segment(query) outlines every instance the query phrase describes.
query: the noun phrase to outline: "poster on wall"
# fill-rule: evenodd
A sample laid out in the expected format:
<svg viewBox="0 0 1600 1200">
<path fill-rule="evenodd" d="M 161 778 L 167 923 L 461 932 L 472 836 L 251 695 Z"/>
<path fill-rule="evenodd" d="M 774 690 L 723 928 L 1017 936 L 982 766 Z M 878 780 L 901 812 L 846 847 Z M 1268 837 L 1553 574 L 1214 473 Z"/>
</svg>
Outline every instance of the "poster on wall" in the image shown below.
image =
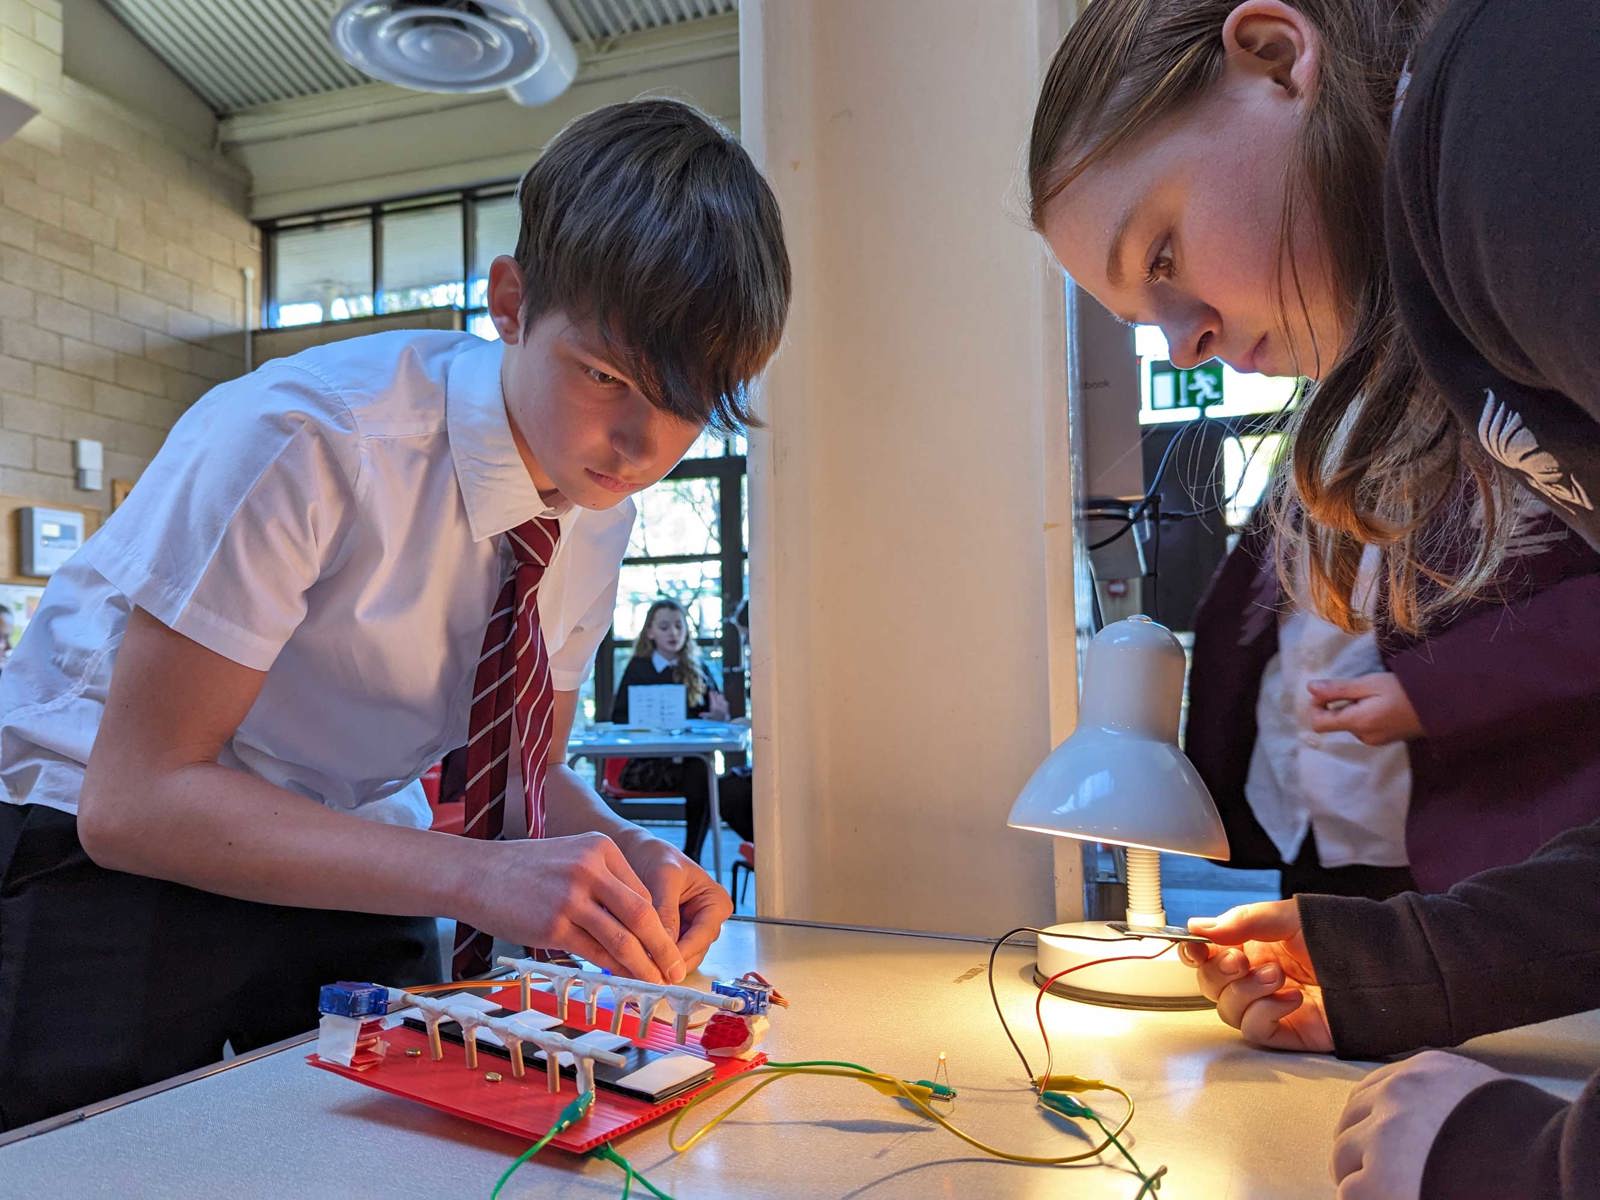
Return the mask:
<svg viewBox="0 0 1600 1200">
<path fill-rule="evenodd" d="M 4 663 L 37 609 L 44 591 L 43 586 L 12 584 L 0 584 L 0 666 Z"/>
</svg>

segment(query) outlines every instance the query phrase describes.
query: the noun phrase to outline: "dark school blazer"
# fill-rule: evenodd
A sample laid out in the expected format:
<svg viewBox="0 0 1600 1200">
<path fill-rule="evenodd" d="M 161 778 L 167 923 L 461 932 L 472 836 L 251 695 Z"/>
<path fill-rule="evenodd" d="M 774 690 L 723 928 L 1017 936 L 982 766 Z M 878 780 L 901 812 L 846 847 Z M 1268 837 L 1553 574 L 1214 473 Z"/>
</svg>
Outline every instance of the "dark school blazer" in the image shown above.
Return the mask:
<svg viewBox="0 0 1600 1200">
<path fill-rule="evenodd" d="M 1600 819 L 1600 557 L 1551 513 L 1525 524 L 1509 558 L 1500 600 L 1477 601 L 1440 622 L 1424 639 L 1380 629 L 1379 648 L 1385 667 L 1400 678 L 1426 734 L 1409 744 L 1412 790 L 1405 835 L 1411 868 L 1421 890 L 1440 891 L 1485 868 L 1517 862 L 1565 830 Z M 1229 836 L 1233 867 L 1280 868 L 1282 859 L 1249 808 L 1244 787 L 1257 734 L 1254 708 L 1264 670 L 1278 649 L 1278 616 L 1284 600 L 1271 565 L 1267 533 L 1252 529 L 1222 563 L 1196 613 L 1185 749 L 1215 798 Z"/>
</svg>

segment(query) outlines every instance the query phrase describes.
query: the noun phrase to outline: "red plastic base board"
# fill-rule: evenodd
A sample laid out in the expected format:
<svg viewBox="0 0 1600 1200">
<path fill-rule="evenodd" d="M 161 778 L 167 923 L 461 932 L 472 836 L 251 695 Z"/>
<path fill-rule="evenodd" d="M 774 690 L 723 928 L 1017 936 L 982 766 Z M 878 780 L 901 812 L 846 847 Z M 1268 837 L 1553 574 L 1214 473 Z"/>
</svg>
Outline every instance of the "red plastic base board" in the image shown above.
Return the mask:
<svg viewBox="0 0 1600 1200">
<path fill-rule="evenodd" d="M 463 1047 L 446 1041 L 442 1061 L 430 1059 L 426 1033 L 399 1025 L 383 1034 L 390 1047 L 381 1065 L 363 1072 L 326 1062 L 313 1053 L 306 1059 L 311 1065 L 370 1087 L 533 1141 L 547 1134 L 563 1108 L 577 1096 L 575 1079 L 563 1076 L 561 1093 L 549 1093 L 545 1066 L 534 1061 L 532 1048 L 527 1048 L 527 1072 L 521 1080 L 513 1078 L 509 1060 L 480 1051 L 478 1069 L 466 1069 Z M 583 1120 L 556 1137 L 549 1144 L 572 1153 L 583 1153 L 680 1108 L 705 1087 L 767 1061 L 763 1054 L 749 1060 L 712 1058 L 704 1053 L 694 1030 L 682 1047 L 674 1042 L 671 1026 L 654 1021 L 640 1040 L 637 1019 L 631 1012 L 625 1016 L 620 1033 L 654 1050 L 691 1054 L 715 1063 L 716 1073 L 712 1082 L 656 1105 L 603 1088 L 597 1090 L 594 1106 Z M 610 1028 L 610 1010 L 600 1008 L 594 1026 L 584 1021 L 582 1004 L 570 1003 L 565 1023 L 578 1029 Z M 513 986 L 487 995 L 495 1003 L 514 1012 L 520 1008 L 519 988 Z M 549 992 L 533 991 L 532 1007 L 555 1015 L 555 999 Z M 500 1073 L 501 1082 L 488 1082 L 486 1072 Z M 421 1048 L 421 1057 L 405 1055 L 408 1048 Z"/>
</svg>

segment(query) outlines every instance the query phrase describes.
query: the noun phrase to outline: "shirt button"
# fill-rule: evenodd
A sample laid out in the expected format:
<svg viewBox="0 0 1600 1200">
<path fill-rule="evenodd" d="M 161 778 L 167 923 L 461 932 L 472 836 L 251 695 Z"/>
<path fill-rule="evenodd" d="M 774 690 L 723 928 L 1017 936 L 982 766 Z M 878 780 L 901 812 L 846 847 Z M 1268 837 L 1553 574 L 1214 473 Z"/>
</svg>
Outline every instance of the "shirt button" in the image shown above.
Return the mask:
<svg viewBox="0 0 1600 1200">
<path fill-rule="evenodd" d="M 1303 732 L 1299 735 L 1299 739 L 1304 746 L 1311 748 L 1316 748 L 1320 746 L 1320 736 L 1314 732 Z"/>
</svg>

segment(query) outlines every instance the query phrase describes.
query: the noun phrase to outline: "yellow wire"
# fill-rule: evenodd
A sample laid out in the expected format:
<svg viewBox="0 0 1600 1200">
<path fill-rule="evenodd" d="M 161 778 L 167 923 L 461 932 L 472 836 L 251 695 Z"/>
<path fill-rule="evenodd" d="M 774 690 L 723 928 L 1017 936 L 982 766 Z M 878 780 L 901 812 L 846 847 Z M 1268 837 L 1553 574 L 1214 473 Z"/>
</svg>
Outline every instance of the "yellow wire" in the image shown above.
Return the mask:
<svg viewBox="0 0 1600 1200">
<path fill-rule="evenodd" d="M 930 1106 L 920 1093 L 929 1091 L 888 1075 L 821 1067 L 757 1067 L 712 1085 L 699 1093 L 677 1113 L 669 1130 L 669 1144 L 676 1153 L 685 1153 L 701 1141 L 759 1091 L 783 1078 L 795 1075 L 829 1076 L 850 1079 L 867 1084 L 890 1095 L 897 1093 L 945 1130 L 986 1154 L 1008 1161 L 1036 1165 L 1062 1165 L 1097 1157 L 1114 1144 L 1113 1139 L 1125 1132 L 1133 1117 L 1133 1102 L 1125 1091 L 1110 1085 L 1104 1089 L 1118 1094 L 1128 1101 L 1129 1110 L 1112 1135 L 1091 1150 L 1065 1156 L 1037 1156 L 1013 1153 L 991 1146 L 957 1127 Z M 709 1120 L 680 1145 L 678 1139 L 679 1129 L 690 1111 L 725 1089 L 748 1082 L 755 1076 L 765 1076 L 725 1110 Z"/>
</svg>

